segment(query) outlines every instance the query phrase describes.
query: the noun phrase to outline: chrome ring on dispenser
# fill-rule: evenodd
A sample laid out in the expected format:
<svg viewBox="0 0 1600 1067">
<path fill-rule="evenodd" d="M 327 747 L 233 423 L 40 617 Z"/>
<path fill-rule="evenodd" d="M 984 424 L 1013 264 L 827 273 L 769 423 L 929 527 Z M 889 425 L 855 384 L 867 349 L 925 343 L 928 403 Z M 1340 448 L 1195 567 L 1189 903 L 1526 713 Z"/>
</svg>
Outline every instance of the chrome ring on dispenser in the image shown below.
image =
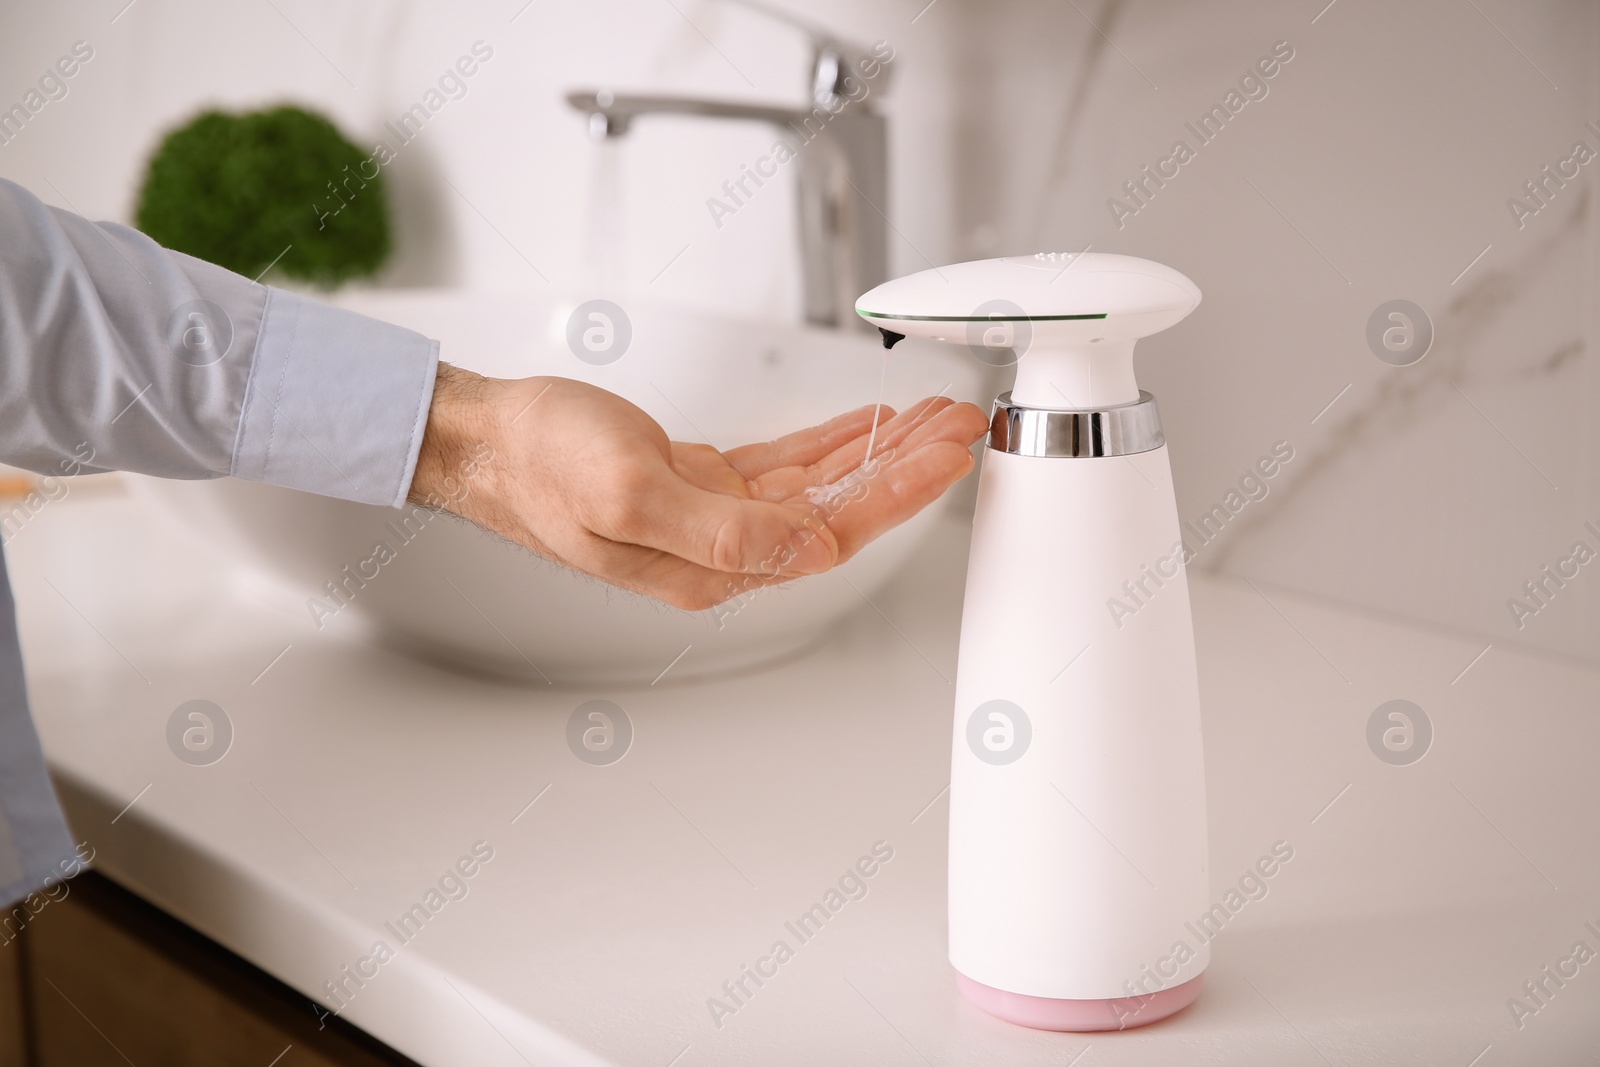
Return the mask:
<svg viewBox="0 0 1600 1067">
<path fill-rule="evenodd" d="M 1154 396 L 1141 390 L 1138 402 L 1104 409 L 1079 411 L 1030 408 L 1012 403 L 1009 390 L 996 399 L 991 420 L 988 448 L 1016 455 L 1043 457 L 1089 458 L 1138 454 L 1156 449 L 1166 443 Z"/>
</svg>

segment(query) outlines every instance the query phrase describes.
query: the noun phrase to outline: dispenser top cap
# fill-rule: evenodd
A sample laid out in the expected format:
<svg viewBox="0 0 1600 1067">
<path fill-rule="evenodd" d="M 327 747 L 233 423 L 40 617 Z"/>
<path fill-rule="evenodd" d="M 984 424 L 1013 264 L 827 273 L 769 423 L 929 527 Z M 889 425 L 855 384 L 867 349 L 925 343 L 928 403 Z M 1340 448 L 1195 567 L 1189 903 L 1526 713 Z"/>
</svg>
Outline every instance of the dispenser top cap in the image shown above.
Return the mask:
<svg viewBox="0 0 1600 1067">
<path fill-rule="evenodd" d="M 1093 332 L 1108 339 L 1135 340 L 1176 324 L 1197 306 L 1202 296 L 1197 286 L 1182 273 L 1162 264 L 1136 257 L 1086 251 L 1015 256 L 966 262 L 923 271 L 886 282 L 858 298 L 856 312 L 872 324 L 902 334 L 940 340 L 965 341 L 962 327 L 944 328 L 936 324 L 1004 321 L 1101 323 L 1104 328 Z"/>
<path fill-rule="evenodd" d="M 857 299 L 857 313 L 881 330 L 886 348 L 906 336 L 968 346 L 977 357 L 998 367 L 1015 363 L 1018 371 L 1011 399 L 1022 407 L 1051 410 L 1091 410 L 1135 403 L 1140 399 L 1131 364 L 1136 341 L 1178 323 L 1200 303 L 1201 292 L 1185 275 L 1164 265 L 1132 256 L 1087 252 L 1045 253 L 968 262 L 928 270 L 884 283 Z"/>
</svg>

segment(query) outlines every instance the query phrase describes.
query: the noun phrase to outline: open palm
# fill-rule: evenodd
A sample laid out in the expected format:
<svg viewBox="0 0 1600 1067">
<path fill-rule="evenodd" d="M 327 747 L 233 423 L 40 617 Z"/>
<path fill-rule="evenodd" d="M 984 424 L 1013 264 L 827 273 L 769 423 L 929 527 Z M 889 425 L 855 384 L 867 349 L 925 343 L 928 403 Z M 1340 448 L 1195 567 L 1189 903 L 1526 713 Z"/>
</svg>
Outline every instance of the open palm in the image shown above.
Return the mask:
<svg viewBox="0 0 1600 1067">
<path fill-rule="evenodd" d="M 490 454 L 470 493 L 448 504 L 451 510 L 564 565 L 689 610 L 707 609 L 751 588 L 828 570 L 933 501 L 973 467 L 970 445 L 988 428 L 984 414 L 973 405 L 932 397 L 900 413 L 868 406 L 772 441 L 720 451 L 709 445 L 673 442 L 647 413 L 612 393 L 573 380 L 550 377 L 499 382 L 443 366 L 412 490 L 413 499 L 423 500 L 466 454 Z M 850 487 L 827 498 L 815 491 L 848 478 Z M 866 458 L 869 436 L 876 462 L 855 474 Z"/>
</svg>

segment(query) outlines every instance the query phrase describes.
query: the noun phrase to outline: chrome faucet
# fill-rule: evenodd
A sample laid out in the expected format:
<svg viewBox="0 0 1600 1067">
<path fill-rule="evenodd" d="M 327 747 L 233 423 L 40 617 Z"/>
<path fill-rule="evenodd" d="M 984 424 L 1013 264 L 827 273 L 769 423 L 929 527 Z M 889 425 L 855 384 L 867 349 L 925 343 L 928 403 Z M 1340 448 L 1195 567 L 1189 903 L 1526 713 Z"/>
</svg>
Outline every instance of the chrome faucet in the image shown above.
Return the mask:
<svg viewBox="0 0 1600 1067">
<path fill-rule="evenodd" d="M 809 110 L 671 96 L 616 94 L 606 90 L 569 92 L 566 102 L 589 117 L 589 130 L 596 137 L 624 136 L 635 118 L 657 114 L 698 116 L 716 119 L 764 122 L 782 130 L 794 153 L 786 163 L 795 167 L 804 318 L 808 324 L 845 329 L 869 329 L 854 311 L 855 297 L 887 279 L 886 120 L 869 105 L 870 93 L 887 82 L 889 59 L 872 50 L 849 46 L 816 27 L 748 0 L 740 5 L 769 14 L 802 29 L 813 38 L 812 105 Z"/>
</svg>

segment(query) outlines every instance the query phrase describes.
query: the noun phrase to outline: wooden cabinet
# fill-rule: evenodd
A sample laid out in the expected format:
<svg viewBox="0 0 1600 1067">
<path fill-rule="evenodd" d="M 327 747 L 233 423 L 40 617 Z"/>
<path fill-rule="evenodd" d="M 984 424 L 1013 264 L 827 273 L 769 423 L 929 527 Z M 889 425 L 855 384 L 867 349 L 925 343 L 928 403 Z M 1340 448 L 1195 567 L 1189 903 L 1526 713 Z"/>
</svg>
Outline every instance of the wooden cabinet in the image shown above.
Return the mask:
<svg viewBox="0 0 1600 1067">
<path fill-rule="evenodd" d="M 28 1067 L 23 1025 L 23 997 L 21 951 L 14 940 L 0 944 L 0 1067 Z"/>
<path fill-rule="evenodd" d="M 127 1067 L 128 1063 L 166 1067 L 417 1067 L 411 1062 L 339 1019 L 318 1020 L 311 1001 L 93 872 L 74 878 L 68 897 L 45 907 L 8 950 L 0 948 L 0 967 L 11 952 L 11 970 L 0 976 L 0 1067 Z M 22 1041 L 4 1048 L 8 1009 L 20 1016 Z"/>
</svg>

